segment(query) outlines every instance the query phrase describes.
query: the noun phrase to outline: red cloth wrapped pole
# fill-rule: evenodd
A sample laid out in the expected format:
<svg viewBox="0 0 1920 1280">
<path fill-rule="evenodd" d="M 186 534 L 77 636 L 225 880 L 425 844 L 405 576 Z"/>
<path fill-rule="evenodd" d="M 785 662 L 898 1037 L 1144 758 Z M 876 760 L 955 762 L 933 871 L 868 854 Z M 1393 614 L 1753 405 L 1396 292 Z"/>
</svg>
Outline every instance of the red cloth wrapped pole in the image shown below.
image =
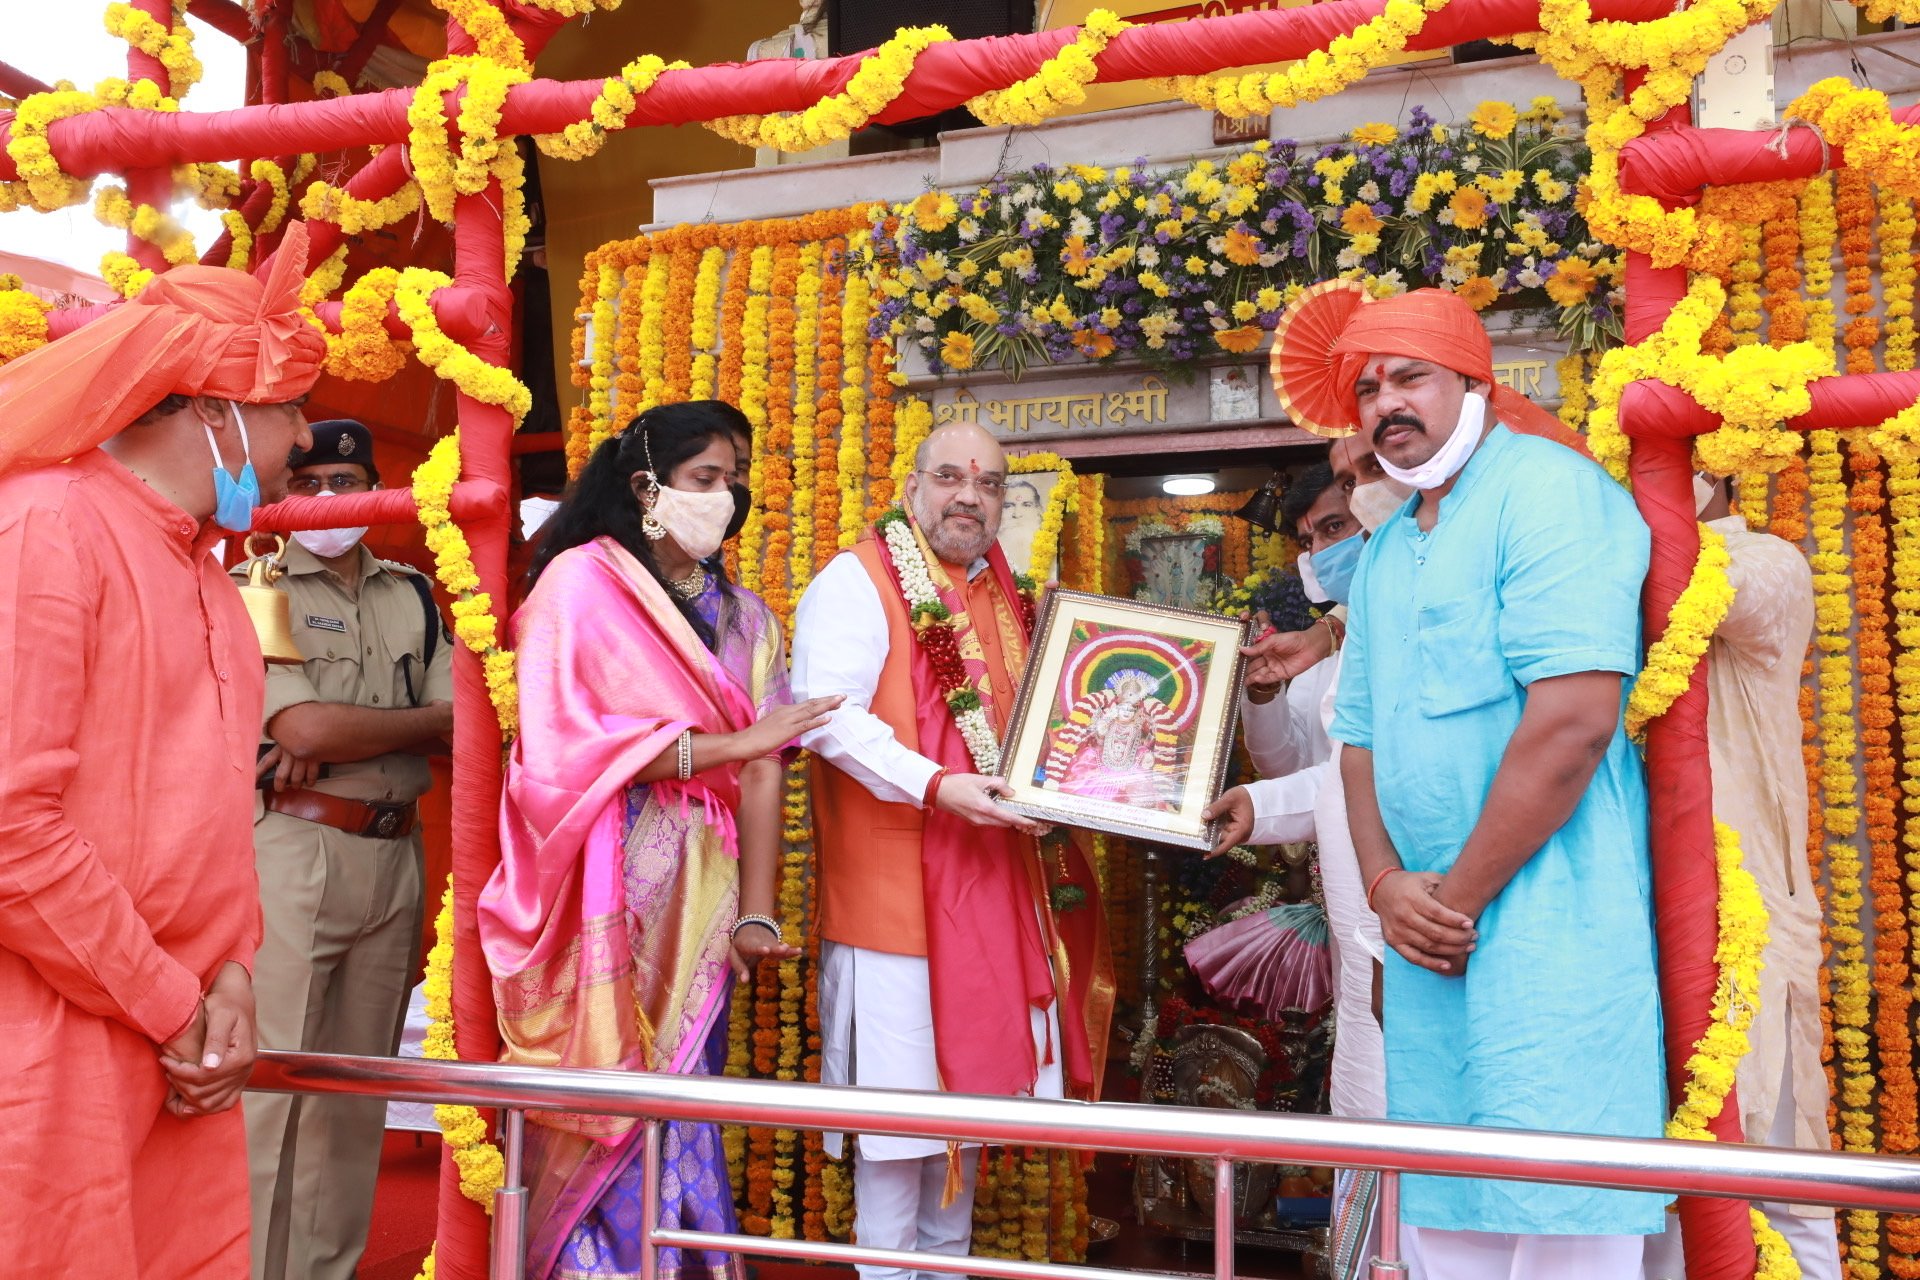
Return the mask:
<svg viewBox="0 0 1920 1280">
<path fill-rule="evenodd" d="M 259 106 L 224 113 L 154 113 L 112 108 L 53 123 L 48 138 L 63 170 L 76 176 L 122 171 L 145 164 L 227 160 L 237 155 L 333 151 L 355 146 L 405 141 L 408 89 L 317 102 Z M 1098 59 L 1103 82 L 1214 72 L 1228 66 L 1300 59 L 1379 14 L 1385 0 L 1327 0 L 1321 5 L 1133 27 L 1115 38 Z M 859 55 L 825 60 L 780 59 L 668 71 L 639 102 L 628 126 L 692 123 L 731 114 L 801 110 L 844 87 L 860 60 Z M 900 98 L 876 118 L 883 123 L 936 113 L 1031 74 L 1073 36 L 1072 28 L 1046 32 L 939 44 L 921 54 Z M 1476 38 L 1537 30 L 1537 0 L 1463 0 L 1432 16 L 1411 47 L 1432 50 Z M 502 133 L 550 133 L 582 118 L 604 82 L 598 79 L 567 82 L 537 81 L 511 90 L 500 125 Z M 1670 11 L 1662 0 L 1594 0 L 1595 18 L 1644 21 Z M 0 148 L 0 180 L 17 177 L 11 159 Z M 0 145 L 10 132 L 10 117 L 0 116 Z"/>
<path fill-rule="evenodd" d="M 339 495 L 329 499 L 313 497 L 289 497 L 277 503 L 255 509 L 252 528 L 257 532 L 285 534 L 300 530 L 400 524 L 409 524 L 418 519 L 410 485 L 356 494 Z M 470 521 L 487 518 L 507 506 L 507 491 L 493 481 L 463 480 L 456 484 L 450 503 L 451 516 L 465 528 Z"/>
<path fill-rule="evenodd" d="M 478 656 L 463 645 L 456 645 L 452 823 L 455 945 L 452 990 L 457 1052 L 463 1060 L 497 1062 L 500 1044 L 489 975 L 477 935 L 476 898 L 499 860 L 498 816 L 501 787 L 501 735 Z M 499 497 L 490 510 L 461 522 L 483 590 L 503 613 L 506 607 L 510 452 L 514 420 L 506 410 L 461 393 L 458 398 L 463 481 L 493 485 Z M 493 181 L 484 193 L 459 199 L 455 213 L 455 278 L 460 290 L 482 300 L 489 325 L 470 342 L 470 350 L 489 363 L 506 366 L 511 353 L 511 297 L 504 275 L 504 237 L 499 184 Z M 459 1191 L 459 1172 L 449 1155 L 442 1158 L 436 1274 L 442 1280 L 484 1280 L 489 1268 L 488 1220 L 484 1211 Z"/>
<path fill-rule="evenodd" d="M 1694 668 L 1687 691 L 1648 728 L 1647 755 L 1655 913 L 1670 1098 L 1679 1099 L 1688 1078 L 1687 1061 L 1711 1022 L 1710 1007 L 1719 972 L 1715 963 L 1718 887 L 1712 812 L 1712 785 L 1706 737 L 1706 661 Z M 1622 427 L 1634 440 L 1630 466 L 1635 500 L 1652 533 L 1652 554 L 1643 596 L 1643 629 L 1648 642 L 1664 633 L 1671 610 L 1690 578 L 1700 547 L 1694 507 L 1690 436 L 1676 434 L 1622 407 Z M 1746 1202 L 1685 1197 L 1679 1201 L 1687 1274 L 1695 1280 L 1751 1280 L 1757 1255 Z M 1644 255 L 1628 254 L 1625 340 L 1637 343 L 1656 330 L 1686 291 L 1685 269 L 1655 270 Z M 1719 1117 L 1709 1126 L 1718 1141 L 1741 1141 L 1737 1099 L 1731 1090 Z"/>
<path fill-rule="evenodd" d="M 165 212 L 172 204 L 173 184 L 171 169 L 148 156 L 144 164 L 129 164 L 122 167 L 127 195 L 136 211 L 143 203 Z M 165 93 L 171 93 L 169 72 L 159 59 L 143 52 L 137 46 L 129 46 L 127 60 L 129 84 L 136 84 L 142 80 L 152 81 Z M 156 271 L 166 271 L 168 263 L 161 247 L 135 236 L 129 226 L 126 251 L 141 267 Z M 158 22 L 163 29 L 170 29 L 173 21 L 171 0 L 133 0 L 132 7 Z"/>
</svg>

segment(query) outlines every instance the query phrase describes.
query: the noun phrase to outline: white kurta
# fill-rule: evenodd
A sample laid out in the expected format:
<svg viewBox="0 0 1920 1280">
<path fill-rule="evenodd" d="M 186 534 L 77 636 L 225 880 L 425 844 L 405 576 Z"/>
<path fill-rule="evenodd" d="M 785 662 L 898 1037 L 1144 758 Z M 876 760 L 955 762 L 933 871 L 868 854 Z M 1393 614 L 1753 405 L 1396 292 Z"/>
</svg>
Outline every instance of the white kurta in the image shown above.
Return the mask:
<svg viewBox="0 0 1920 1280">
<path fill-rule="evenodd" d="M 824 726 L 804 736 L 801 744 L 820 758 L 813 767 L 838 767 L 883 801 L 918 806 L 939 765 L 900 743 L 889 726 L 869 710 L 888 656 L 888 629 L 881 600 L 870 577 L 854 558 L 842 555 L 829 563 L 803 594 L 795 618 L 791 683 L 796 701 L 841 694 L 847 699 Z M 822 946 L 819 994 L 823 1083 L 929 1090 L 939 1090 L 926 957 L 893 954 L 826 941 Z M 1056 1013 L 1033 1011 L 1036 1059 L 1042 1063 L 1034 1096 L 1064 1097 Z M 895 1160 L 945 1154 L 946 1144 L 938 1140 L 859 1136 L 858 1150 L 868 1160 Z M 827 1151 L 838 1159 L 841 1135 L 827 1134 Z M 969 576 L 986 568 L 979 560 Z"/>
<path fill-rule="evenodd" d="M 1332 717 L 1341 658 L 1336 654 L 1310 668 L 1289 684 L 1286 695 L 1261 706 L 1243 701 L 1242 714 L 1249 754 L 1265 779 L 1248 785 L 1256 810 L 1251 842 L 1265 844 L 1317 840 L 1335 972 L 1335 1028 L 1329 1102 L 1334 1115 L 1375 1119 L 1386 1115 L 1383 1037 L 1372 1007 L 1374 964 L 1381 958 L 1383 946 L 1378 918 L 1369 909 L 1348 827 L 1337 745 L 1324 732 Z"/>
</svg>

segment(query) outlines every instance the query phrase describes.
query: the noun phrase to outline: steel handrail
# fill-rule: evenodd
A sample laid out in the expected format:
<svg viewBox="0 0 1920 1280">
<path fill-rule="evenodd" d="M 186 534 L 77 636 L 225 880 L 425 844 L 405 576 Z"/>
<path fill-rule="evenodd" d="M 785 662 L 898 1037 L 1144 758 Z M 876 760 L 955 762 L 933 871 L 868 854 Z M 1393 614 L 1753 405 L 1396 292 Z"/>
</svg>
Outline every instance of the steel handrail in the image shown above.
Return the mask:
<svg viewBox="0 0 1920 1280">
<path fill-rule="evenodd" d="M 262 1052 L 250 1087 L 265 1091 L 344 1093 L 517 1109 L 583 1112 L 655 1120 L 680 1120 L 1152 1154 L 1175 1157 L 1338 1166 L 1920 1213 L 1920 1159 L 1736 1145 L 1445 1126 L 1281 1113 L 978 1096 L 717 1077 Z"/>
</svg>

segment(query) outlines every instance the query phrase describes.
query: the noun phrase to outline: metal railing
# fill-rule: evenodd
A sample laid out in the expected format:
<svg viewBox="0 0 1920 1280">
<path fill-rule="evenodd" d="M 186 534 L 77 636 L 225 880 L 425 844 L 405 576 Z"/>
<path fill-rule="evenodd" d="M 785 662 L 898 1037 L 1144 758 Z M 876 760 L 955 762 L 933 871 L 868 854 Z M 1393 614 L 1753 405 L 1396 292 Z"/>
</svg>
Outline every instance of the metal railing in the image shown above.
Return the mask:
<svg viewBox="0 0 1920 1280">
<path fill-rule="evenodd" d="M 523 1280 L 525 1268 L 526 1190 L 522 1184 L 524 1111 L 543 1110 L 626 1116 L 644 1122 L 643 1199 L 649 1214 L 643 1241 L 643 1280 L 656 1280 L 657 1248 L 669 1247 L 968 1274 L 1006 1280 L 1137 1280 L 1141 1272 L 659 1228 L 656 1224 L 662 1122 L 681 1120 L 1209 1159 L 1215 1168 L 1214 1276 L 1228 1280 L 1234 1275 L 1234 1164 L 1239 1160 L 1380 1170 L 1380 1232 L 1369 1280 L 1394 1280 L 1407 1274 L 1399 1255 L 1398 1176 L 1408 1172 L 1920 1213 L 1920 1159 L 1777 1148 L 1442 1126 L 1279 1113 L 975 1096 L 699 1076 L 523 1068 L 503 1065 L 262 1052 L 249 1087 L 270 1092 L 351 1094 L 501 1108 L 506 1177 L 494 1210 L 492 1280 Z"/>
</svg>

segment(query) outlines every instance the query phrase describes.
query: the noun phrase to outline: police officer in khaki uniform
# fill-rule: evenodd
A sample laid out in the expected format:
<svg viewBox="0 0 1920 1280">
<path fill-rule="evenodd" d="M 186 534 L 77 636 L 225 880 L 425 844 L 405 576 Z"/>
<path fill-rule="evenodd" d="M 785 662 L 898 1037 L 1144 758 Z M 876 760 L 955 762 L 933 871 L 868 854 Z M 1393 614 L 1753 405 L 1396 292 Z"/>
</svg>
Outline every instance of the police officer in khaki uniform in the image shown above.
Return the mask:
<svg viewBox="0 0 1920 1280">
<path fill-rule="evenodd" d="M 452 729 L 450 641 L 424 576 L 413 568 L 377 559 L 359 543 L 366 529 L 297 532 L 286 554 L 288 573 L 277 585 L 291 597 L 292 633 L 305 663 L 269 668 L 255 838 L 265 926 L 254 974 L 262 1048 L 387 1056 L 397 1051 L 414 970 L 423 912 L 422 850 L 416 800 L 431 784 L 427 755 L 446 751 Z M 257 1094 L 247 1098 L 254 1280 L 351 1280 L 365 1244 L 382 1146 L 385 1104 L 378 1099 Z M 356 421 L 314 423 L 312 448 L 295 459 L 291 492 L 304 496 L 358 493 L 379 485 L 370 432 Z"/>
</svg>

